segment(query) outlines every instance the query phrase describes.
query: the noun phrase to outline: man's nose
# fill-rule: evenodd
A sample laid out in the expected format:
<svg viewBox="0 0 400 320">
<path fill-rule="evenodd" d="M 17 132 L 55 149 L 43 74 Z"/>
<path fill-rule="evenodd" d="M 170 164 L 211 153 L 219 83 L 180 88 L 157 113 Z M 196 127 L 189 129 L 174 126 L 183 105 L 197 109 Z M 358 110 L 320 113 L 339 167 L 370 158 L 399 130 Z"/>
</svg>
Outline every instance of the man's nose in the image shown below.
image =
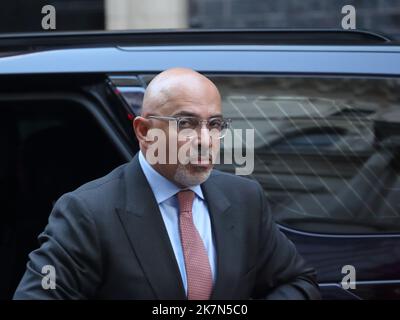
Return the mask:
<svg viewBox="0 0 400 320">
<path fill-rule="evenodd" d="M 211 146 L 211 137 L 210 132 L 206 125 L 203 123 L 201 127 L 200 132 L 198 144 L 204 147 L 208 147 Z"/>
</svg>

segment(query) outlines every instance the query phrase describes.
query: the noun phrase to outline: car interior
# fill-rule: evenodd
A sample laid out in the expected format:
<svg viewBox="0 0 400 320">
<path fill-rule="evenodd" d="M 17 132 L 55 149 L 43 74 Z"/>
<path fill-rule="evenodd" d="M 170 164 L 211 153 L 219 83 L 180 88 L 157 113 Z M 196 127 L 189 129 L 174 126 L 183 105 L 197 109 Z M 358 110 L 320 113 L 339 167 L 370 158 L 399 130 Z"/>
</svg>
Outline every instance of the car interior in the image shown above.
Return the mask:
<svg viewBox="0 0 400 320">
<path fill-rule="evenodd" d="M 73 190 L 86 182 L 104 175 L 125 161 L 112 144 L 104 131 L 85 108 L 77 103 L 66 100 L 44 101 L 3 101 L 0 105 L 0 147 L 3 151 L 0 160 L 0 200 L 2 204 L 2 215 L 0 247 L 2 256 L 9 259 L 0 263 L 0 273 L 8 275 L 0 287 L 0 299 L 10 299 L 24 272 L 28 258 L 28 254 L 38 246 L 37 236 L 44 230 L 54 202 L 63 194 Z"/>
</svg>

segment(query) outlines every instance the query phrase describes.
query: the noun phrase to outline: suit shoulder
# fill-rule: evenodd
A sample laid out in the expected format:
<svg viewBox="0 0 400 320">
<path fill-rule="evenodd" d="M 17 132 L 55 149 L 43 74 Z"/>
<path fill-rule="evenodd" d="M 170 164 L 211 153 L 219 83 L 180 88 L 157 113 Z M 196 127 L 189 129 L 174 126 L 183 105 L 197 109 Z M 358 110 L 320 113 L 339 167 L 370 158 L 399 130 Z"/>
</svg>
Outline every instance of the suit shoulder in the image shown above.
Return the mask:
<svg viewBox="0 0 400 320">
<path fill-rule="evenodd" d="M 100 189 L 107 189 L 111 183 L 111 185 L 117 183 L 118 183 L 122 176 L 127 163 L 125 163 L 114 169 L 110 172 L 104 176 L 94 180 L 88 182 L 79 187 L 73 191 L 71 192 L 77 195 L 78 195 L 93 191 L 93 190 L 100 191 L 102 190 Z"/>
<path fill-rule="evenodd" d="M 260 209 L 262 208 L 263 202 L 264 190 L 257 180 L 251 178 L 251 176 L 239 176 L 232 174 L 215 170 L 210 178 L 210 183 L 217 187 L 222 194 L 232 203 L 239 208 L 243 208 L 238 211 L 249 213 L 253 212 L 256 216 L 261 212 Z"/>
<path fill-rule="evenodd" d="M 100 178 L 88 182 L 74 190 L 63 195 L 57 200 L 56 205 L 64 205 L 71 200 L 83 203 L 85 207 L 94 212 L 99 212 L 103 209 L 106 209 L 114 205 L 119 200 L 121 188 L 121 181 L 123 178 L 124 168 L 126 167 L 127 163 L 116 168 L 106 175 Z"/>
</svg>

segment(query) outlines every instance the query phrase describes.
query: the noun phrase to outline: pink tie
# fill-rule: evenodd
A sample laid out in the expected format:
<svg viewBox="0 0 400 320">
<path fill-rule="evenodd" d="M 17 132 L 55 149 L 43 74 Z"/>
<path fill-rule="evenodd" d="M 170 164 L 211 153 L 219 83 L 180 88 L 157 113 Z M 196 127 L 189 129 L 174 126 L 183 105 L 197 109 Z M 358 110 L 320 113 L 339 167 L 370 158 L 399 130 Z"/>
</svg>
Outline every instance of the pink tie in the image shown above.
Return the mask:
<svg viewBox="0 0 400 320">
<path fill-rule="evenodd" d="M 186 190 L 178 192 L 178 197 L 180 212 L 180 233 L 184 256 L 187 279 L 188 300 L 206 300 L 210 298 L 212 287 L 212 276 L 211 269 L 207 253 L 200 235 L 193 222 L 192 207 L 195 194 L 190 190 Z"/>
</svg>

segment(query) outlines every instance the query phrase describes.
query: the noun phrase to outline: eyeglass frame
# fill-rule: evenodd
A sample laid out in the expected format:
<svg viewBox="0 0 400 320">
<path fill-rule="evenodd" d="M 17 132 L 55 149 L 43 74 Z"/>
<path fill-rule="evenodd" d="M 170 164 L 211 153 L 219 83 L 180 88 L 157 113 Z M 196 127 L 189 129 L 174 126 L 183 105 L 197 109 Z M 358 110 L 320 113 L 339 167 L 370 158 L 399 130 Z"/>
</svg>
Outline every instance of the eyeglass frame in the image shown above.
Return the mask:
<svg viewBox="0 0 400 320">
<path fill-rule="evenodd" d="M 198 120 L 199 120 L 199 124 L 201 129 L 203 123 L 206 122 L 206 126 L 208 130 L 210 130 L 208 127 L 209 121 L 212 119 L 221 119 L 226 124 L 226 128 L 224 129 L 230 129 L 230 126 L 232 121 L 230 118 L 226 119 L 225 119 L 221 117 L 212 117 L 208 119 L 199 119 L 198 117 L 192 116 L 183 116 L 179 117 L 169 116 L 164 116 L 150 115 L 145 118 L 147 119 L 152 119 L 169 121 L 173 120 L 176 121 L 177 128 L 179 133 L 179 121 L 184 118 L 194 118 Z M 225 132 L 225 134 L 219 137 L 218 138 L 218 139 L 222 139 L 226 134 Z"/>
</svg>

